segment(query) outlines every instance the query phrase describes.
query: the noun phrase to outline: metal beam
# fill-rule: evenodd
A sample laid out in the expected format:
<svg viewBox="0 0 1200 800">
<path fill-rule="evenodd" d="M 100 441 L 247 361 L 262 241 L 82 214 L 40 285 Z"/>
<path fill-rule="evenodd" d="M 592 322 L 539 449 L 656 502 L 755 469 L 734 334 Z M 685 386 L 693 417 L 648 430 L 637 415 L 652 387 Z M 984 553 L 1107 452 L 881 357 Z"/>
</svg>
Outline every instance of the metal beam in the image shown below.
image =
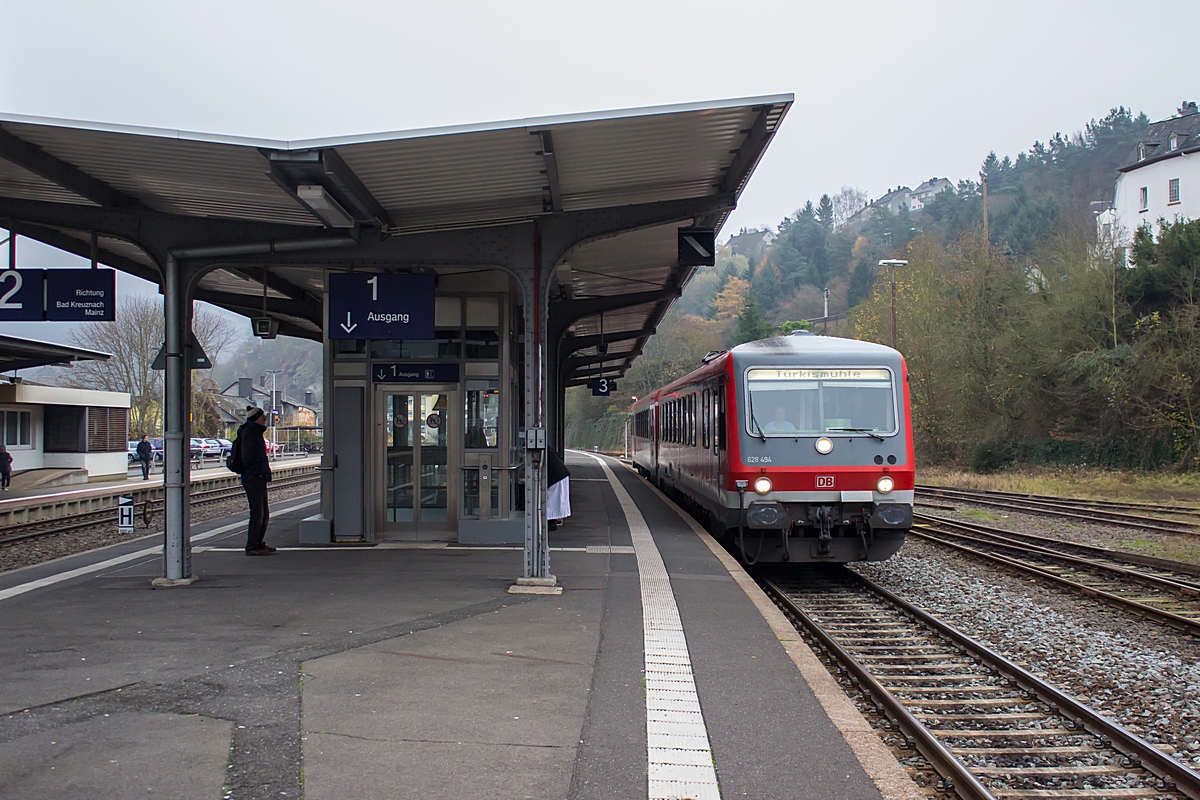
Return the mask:
<svg viewBox="0 0 1200 800">
<path fill-rule="evenodd" d="M 27 170 L 100 206 L 113 209 L 148 210 L 141 201 L 118 190 L 106 183 L 86 173 L 76 166 L 51 155 L 38 146 L 27 142 L 7 131 L 0 129 L 0 157 Z"/>
<path fill-rule="evenodd" d="M 720 192 L 736 192 L 750 170 L 757 162 L 769 143 L 773 134 L 767 130 L 768 119 L 772 108 L 768 106 L 761 109 L 742 144 L 736 152 L 722 180 L 716 187 Z"/>
<path fill-rule="evenodd" d="M 652 336 L 656 333 L 656 328 L 648 328 L 636 331 L 621 331 L 610 333 L 580 336 L 574 336 L 568 332 L 562 339 L 559 346 L 560 359 L 564 359 L 571 353 L 603 343 L 611 343 Z"/>
<path fill-rule="evenodd" d="M 12 221 L 11 228 L 18 234 L 89 260 L 92 256 L 91 243 L 68 235 L 59 230 Z M 97 246 L 96 255 L 98 262 L 154 283 L 160 282 L 160 275 L 157 269 Z"/>
<path fill-rule="evenodd" d="M 552 133 L 548 131 L 540 131 L 535 133 L 540 136 L 542 148 L 541 153 L 545 167 L 543 173 L 547 176 L 549 196 L 549 203 L 544 203 L 544 211 L 559 213 L 563 212 L 562 198 L 558 170 L 552 137 Z"/>
<path fill-rule="evenodd" d="M 266 301 L 266 309 L 268 313 L 284 315 L 301 318 L 320 326 L 323 321 L 323 304 L 315 300 L 299 300 L 268 297 Z M 261 316 L 263 309 L 263 297 L 204 289 L 200 287 L 194 293 L 197 298 L 216 305 L 250 312 L 254 316 Z"/>
<path fill-rule="evenodd" d="M 570 371 L 575 370 L 580 367 L 591 364 L 600 364 L 611 361 L 626 361 L 630 355 L 635 355 L 634 351 L 623 351 L 617 353 L 601 354 L 585 356 L 574 356 L 564 359 L 564 369 Z"/>
</svg>

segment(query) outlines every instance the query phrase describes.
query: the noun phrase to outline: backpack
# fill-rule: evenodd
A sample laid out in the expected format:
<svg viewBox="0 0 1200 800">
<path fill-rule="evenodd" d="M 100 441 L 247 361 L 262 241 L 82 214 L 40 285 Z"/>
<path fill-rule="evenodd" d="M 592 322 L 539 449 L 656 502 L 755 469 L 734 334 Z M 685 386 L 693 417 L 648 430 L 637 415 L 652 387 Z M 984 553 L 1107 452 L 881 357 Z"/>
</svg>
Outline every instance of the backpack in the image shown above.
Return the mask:
<svg viewBox="0 0 1200 800">
<path fill-rule="evenodd" d="M 240 431 L 233 444 L 230 453 L 227 457 L 225 462 L 227 469 L 236 474 L 242 474 L 244 470 L 244 464 L 242 458 L 242 436 Z"/>
</svg>

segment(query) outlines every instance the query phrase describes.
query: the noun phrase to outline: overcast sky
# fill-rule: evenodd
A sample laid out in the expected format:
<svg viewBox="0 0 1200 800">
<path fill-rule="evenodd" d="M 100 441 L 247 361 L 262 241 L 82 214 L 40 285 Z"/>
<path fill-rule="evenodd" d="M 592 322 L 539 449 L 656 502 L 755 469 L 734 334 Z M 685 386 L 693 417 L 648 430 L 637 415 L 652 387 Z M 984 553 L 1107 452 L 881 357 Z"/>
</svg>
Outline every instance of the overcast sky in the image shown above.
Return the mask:
<svg viewBox="0 0 1200 800">
<path fill-rule="evenodd" d="M 290 139 L 791 92 L 797 100 L 722 235 L 744 226 L 774 225 L 805 202 L 849 184 L 880 196 L 887 188 L 935 177 L 974 178 L 987 151 L 1013 155 L 1058 131 L 1070 133 L 1121 103 L 1158 119 L 1171 115 L 1182 99 L 1200 99 L 1200 52 L 1190 44 L 1200 19 L 1200 4 L 1177 3 L 1165 15 L 1137 2 L 775 2 L 437 2 L 127 2 L 0 1 L 0 112 Z M 64 263 L 29 247 L 30 258 Z"/>
</svg>

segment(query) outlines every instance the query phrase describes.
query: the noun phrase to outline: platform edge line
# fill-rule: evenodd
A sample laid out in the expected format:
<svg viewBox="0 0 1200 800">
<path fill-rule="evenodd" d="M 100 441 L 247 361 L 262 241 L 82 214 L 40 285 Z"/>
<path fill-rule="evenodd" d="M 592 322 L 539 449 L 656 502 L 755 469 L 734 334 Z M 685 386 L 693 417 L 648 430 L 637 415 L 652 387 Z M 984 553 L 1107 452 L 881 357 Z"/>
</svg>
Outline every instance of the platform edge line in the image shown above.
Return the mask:
<svg viewBox="0 0 1200 800">
<path fill-rule="evenodd" d="M 796 666 L 821 705 L 885 800 L 928 800 L 910 776 L 832 677 L 814 653 L 800 638 L 800 634 L 742 567 L 699 523 L 655 486 L 647 481 L 646 485 L 679 516 L 715 555 L 763 616 L 782 647 Z M 626 469 L 637 475 L 630 465 L 619 462 Z"/>
</svg>

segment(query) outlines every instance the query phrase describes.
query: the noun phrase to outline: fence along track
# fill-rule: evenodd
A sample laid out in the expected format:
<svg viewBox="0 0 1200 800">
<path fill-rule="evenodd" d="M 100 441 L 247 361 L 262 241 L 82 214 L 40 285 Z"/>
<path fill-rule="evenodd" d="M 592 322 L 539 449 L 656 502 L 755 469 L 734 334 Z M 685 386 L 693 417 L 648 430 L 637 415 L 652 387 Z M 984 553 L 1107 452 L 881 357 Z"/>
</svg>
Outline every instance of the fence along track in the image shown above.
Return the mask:
<svg viewBox="0 0 1200 800">
<path fill-rule="evenodd" d="M 938 487 L 917 489 L 917 496 L 922 499 L 955 500 L 961 502 L 1038 515 L 1047 515 L 1130 528 L 1182 535 L 1200 536 L 1200 529 L 1196 522 L 1173 520 L 1155 516 L 1138 515 L 1073 504 L 1073 501 L 1057 502 L 997 497 L 984 492 Z"/>
<path fill-rule="evenodd" d="M 1200 517 L 1200 507 L 1174 504 L 1149 503 L 1145 502 L 1101 500 L 993 490 L 979 490 L 927 485 L 919 485 L 915 487 L 917 491 L 932 493 L 942 491 L 949 491 L 967 493 L 989 497 L 1020 499 L 1047 502 L 1087 509 L 1104 509 L 1148 512 L 1151 516 L 1156 513 Z"/>
<path fill-rule="evenodd" d="M 96 527 L 105 524 L 116 524 L 116 506 L 65 516 L 6 526 L 6 535 L 0 539 L 0 545 Z M 191 505 L 194 507 L 241 497 L 245 491 L 238 486 L 205 490 L 191 493 Z M 317 482 L 320 476 L 316 471 L 272 482 L 272 489 L 281 489 Z M 159 498 L 136 504 L 137 514 L 143 518 L 161 509 L 164 501 Z"/>
<path fill-rule="evenodd" d="M 997 653 L 858 574 L 842 568 L 836 572 L 806 572 L 807 579 L 792 575 L 778 582 L 763 580 L 765 588 L 806 637 L 850 675 L 847 681 L 877 705 L 871 712 L 886 714 L 885 728 L 895 724 L 908 739 L 900 748 L 915 748 L 942 778 L 934 788 L 968 800 L 1035 798 L 1200 798 L 1200 776 L 1135 735 Z"/>
<path fill-rule="evenodd" d="M 921 523 L 910 532 L 915 537 L 1045 579 L 1195 635 L 1200 635 L 1200 583 L 1190 569 L 1195 566 L 1154 558 L 1159 564 L 1154 570 L 1140 564 L 1123 563 L 1118 551 L 1104 551 L 1104 557 L 1083 557 L 1048 547 L 1016 541 L 993 529 L 918 514 L 913 521 Z M 1064 541 L 1063 548 L 1072 546 Z M 1088 547 L 1092 551 L 1104 549 Z"/>
</svg>

